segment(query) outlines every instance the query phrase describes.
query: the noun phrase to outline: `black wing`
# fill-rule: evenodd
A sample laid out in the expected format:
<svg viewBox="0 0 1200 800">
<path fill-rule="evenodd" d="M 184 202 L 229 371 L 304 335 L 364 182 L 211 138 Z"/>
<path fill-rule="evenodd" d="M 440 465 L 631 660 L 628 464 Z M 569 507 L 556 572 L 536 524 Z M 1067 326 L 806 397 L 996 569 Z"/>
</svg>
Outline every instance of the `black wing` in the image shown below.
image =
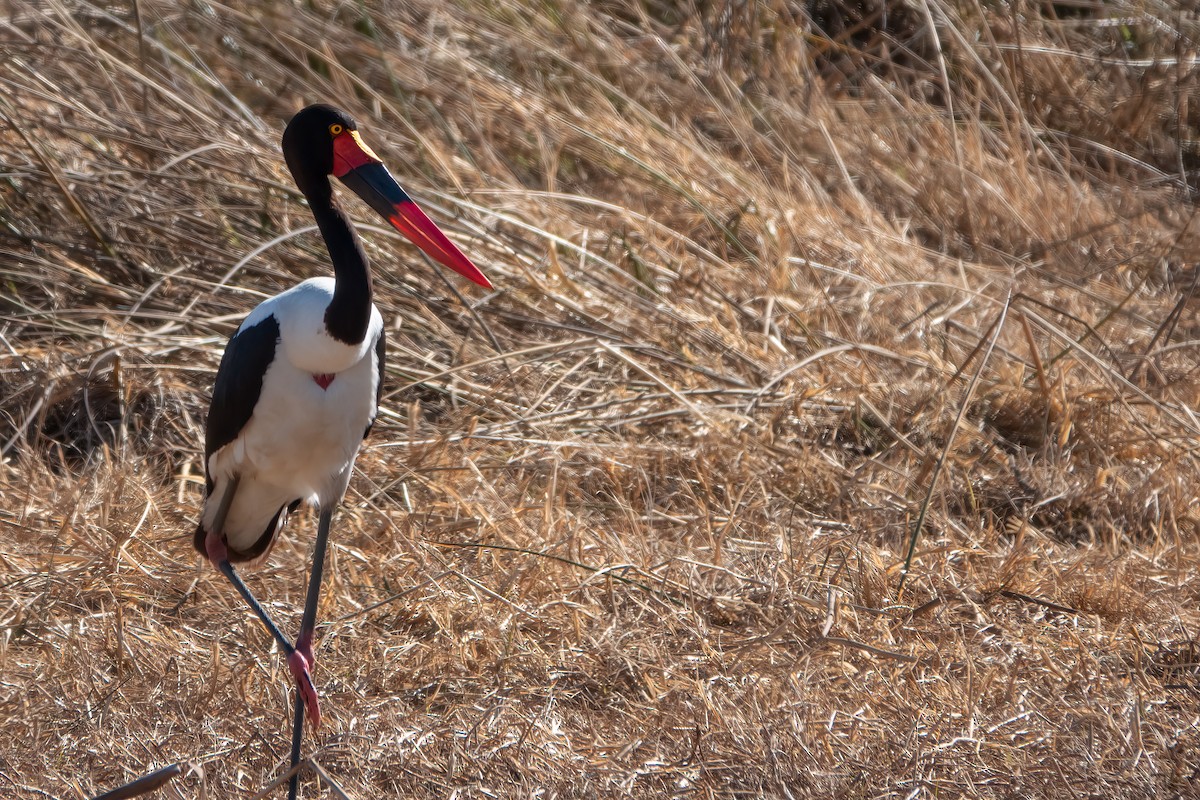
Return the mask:
<svg viewBox="0 0 1200 800">
<path fill-rule="evenodd" d="M 377 377 L 377 383 L 375 403 L 375 408 L 369 420 L 363 435 L 364 440 L 368 436 L 378 413 L 383 391 L 386 357 L 386 334 L 382 325 L 375 346 Z"/>
<path fill-rule="evenodd" d="M 235 334 L 227 345 L 219 367 L 213 390 L 205 437 L 205 467 L 213 453 L 236 439 L 251 417 L 260 395 L 264 376 L 274 358 L 280 338 L 280 327 L 273 314 L 260 322 Z M 213 486 L 211 479 L 207 480 L 207 489 L 210 494 Z"/>
</svg>

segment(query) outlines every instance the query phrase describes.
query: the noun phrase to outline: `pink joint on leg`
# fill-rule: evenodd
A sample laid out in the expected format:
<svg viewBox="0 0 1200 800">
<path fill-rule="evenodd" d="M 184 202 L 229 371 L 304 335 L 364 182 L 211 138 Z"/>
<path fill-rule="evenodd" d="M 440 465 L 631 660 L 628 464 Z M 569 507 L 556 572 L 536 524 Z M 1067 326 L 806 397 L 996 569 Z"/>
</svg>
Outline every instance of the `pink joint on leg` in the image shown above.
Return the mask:
<svg viewBox="0 0 1200 800">
<path fill-rule="evenodd" d="M 205 543 L 206 554 L 213 565 L 219 568 L 219 564 L 224 561 L 228 560 L 228 551 L 226 543 L 223 536 L 210 532 L 206 532 Z"/>
<path fill-rule="evenodd" d="M 299 644 L 287 659 L 288 665 L 295 681 L 298 690 L 304 702 L 307 714 L 314 730 L 319 729 L 321 718 L 317 693 L 310 672 L 312 653 L 310 645 L 301 648 Z"/>
</svg>

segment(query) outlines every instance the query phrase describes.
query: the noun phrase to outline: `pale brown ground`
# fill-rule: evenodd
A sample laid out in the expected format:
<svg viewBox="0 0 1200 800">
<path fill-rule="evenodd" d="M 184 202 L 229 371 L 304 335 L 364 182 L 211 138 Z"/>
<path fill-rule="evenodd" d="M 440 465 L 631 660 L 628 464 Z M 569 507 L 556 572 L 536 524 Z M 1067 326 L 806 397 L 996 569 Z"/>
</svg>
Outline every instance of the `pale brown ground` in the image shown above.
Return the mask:
<svg viewBox="0 0 1200 800">
<path fill-rule="evenodd" d="M 1200 795 L 1197 436 L 1195 175 L 1198 21 L 1155 2 L 1119 2 L 1059 20 L 1044 6 L 919 1 L 859 27 L 832 2 L 815 26 L 800 3 L 476 2 L 88 2 L 2 3 L 0 64 L 0 797 L 80 799 L 177 760 L 188 769 L 161 797 L 250 798 L 285 769 L 291 682 L 266 633 L 189 543 L 203 486 L 199 450 L 208 389 L 225 339 L 256 301 L 328 266 L 310 222 L 276 150 L 285 118 L 306 101 L 331 100 L 358 114 L 368 142 L 496 283 L 495 294 L 443 281 L 356 202 L 392 342 L 385 409 L 336 524 L 315 671 L 328 724 L 305 748 L 354 797 L 1163 797 Z M 314 520 L 304 513 L 250 584 L 293 627 Z M 902 563 L 922 519 L 908 579 Z M 303 795 L 326 796 L 309 777 Z"/>
</svg>

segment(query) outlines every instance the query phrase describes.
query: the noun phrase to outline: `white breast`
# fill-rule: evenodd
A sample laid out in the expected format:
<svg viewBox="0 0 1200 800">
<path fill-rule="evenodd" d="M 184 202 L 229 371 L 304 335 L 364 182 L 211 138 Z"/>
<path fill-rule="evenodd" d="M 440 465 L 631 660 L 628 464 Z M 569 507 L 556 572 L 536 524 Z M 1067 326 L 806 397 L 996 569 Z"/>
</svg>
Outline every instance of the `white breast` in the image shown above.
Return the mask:
<svg viewBox="0 0 1200 800">
<path fill-rule="evenodd" d="M 282 355 L 297 369 L 313 374 L 337 374 L 363 360 L 374 345 L 378 334 L 382 327 L 382 319 L 377 309 L 372 305 L 370 324 L 364 341 L 356 345 L 348 345 L 331 337 L 325 329 L 325 312 L 333 297 L 335 281 L 332 277 L 315 277 L 307 280 L 280 294 L 261 303 L 246 319 L 239 330 L 252 326 L 272 315 L 279 321 Z"/>
<path fill-rule="evenodd" d="M 226 522 L 225 533 L 232 548 L 246 549 L 252 544 L 281 505 L 299 499 L 325 506 L 338 502 L 344 494 L 354 460 L 367 427 L 375 415 L 378 374 L 374 346 L 382 328 L 382 317 L 374 306 L 365 342 L 351 346 L 333 339 L 324 330 L 324 312 L 331 299 L 334 282 L 331 278 L 314 278 L 260 304 L 241 326 L 243 330 L 273 315 L 279 323 L 281 341 L 265 374 L 254 413 L 235 440 L 212 454 L 209 463 L 210 475 L 220 484 L 236 473 L 242 477 Z M 333 381 L 324 389 L 313 377 L 333 375 Z"/>
</svg>

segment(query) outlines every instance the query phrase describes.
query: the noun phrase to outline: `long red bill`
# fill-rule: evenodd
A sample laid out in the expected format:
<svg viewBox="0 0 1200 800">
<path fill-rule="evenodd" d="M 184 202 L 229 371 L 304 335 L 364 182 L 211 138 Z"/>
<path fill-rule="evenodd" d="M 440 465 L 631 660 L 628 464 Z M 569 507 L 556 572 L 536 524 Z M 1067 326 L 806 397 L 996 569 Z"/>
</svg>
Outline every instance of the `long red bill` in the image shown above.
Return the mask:
<svg viewBox="0 0 1200 800">
<path fill-rule="evenodd" d="M 389 222 L 433 259 L 479 285 L 489 288 L 493 285 L 470 260 L 413 201 L 391 175 L 379 159 L 359 138 L 357 131 L 348 131 L 334 138 L 334 165 L 333 174 Z"/>
<path fill-rule="evenodd" d="M 491 288 L 492 284 L 481 272 L 420 208 L 412 199 L 395 205 L 395 213 L 388 217 L 388 221 L 398 230 L 404 234 L 432 258 L 457 272 L 468 279 L 487 288 Z"/>
</svg>

